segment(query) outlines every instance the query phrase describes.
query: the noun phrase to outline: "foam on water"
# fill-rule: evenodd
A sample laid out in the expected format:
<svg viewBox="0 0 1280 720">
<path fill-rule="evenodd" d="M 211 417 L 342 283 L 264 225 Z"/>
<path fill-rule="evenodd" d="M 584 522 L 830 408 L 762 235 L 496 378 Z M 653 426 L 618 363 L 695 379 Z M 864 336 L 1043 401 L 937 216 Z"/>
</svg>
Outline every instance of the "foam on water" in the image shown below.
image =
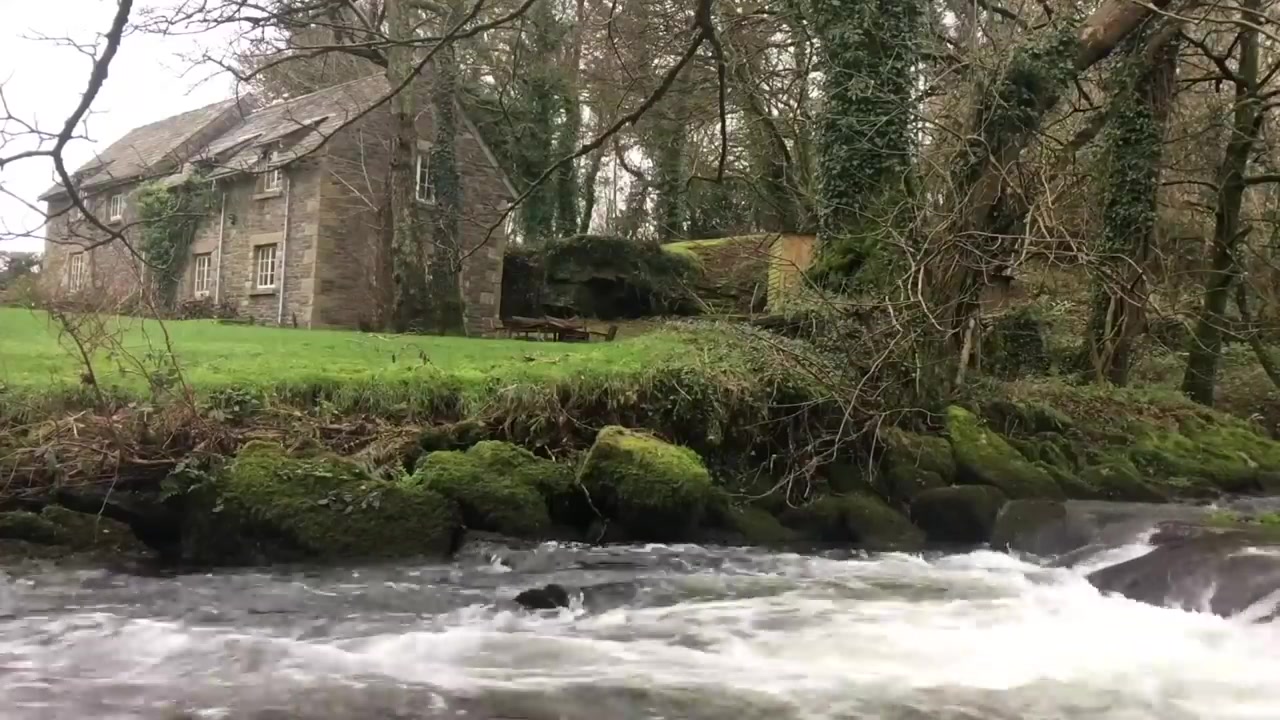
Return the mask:
<svg viewBox="0 0 1280 720">
<path fill-rule="evenodd" d="M 0 622 L 0 707 L 5 718 L 120 717 L 248 717 L 285 709 L 290 717 L 841 718 L 1236 719 L 1280 718 L 1280 625 L 1159 608 L 1100 594 L 1083 577 L 1088 569 L 1138 555 L 1144 547 L 1135 544 L 1091 559 L 1083 570 L 1046 567 L 988 550 L 932 559 L 898 553 L 869 558 L 838 558 L 665 547 L 633 548 L 618 556 L 661 560 L 629 571 L 607 570 L 607 582 L 628 578 L 639 590 L 601 608 L 580 597 L 570 609 L 531 615 L 493 601 L 515 593 L 499 585 L 467 586 L 466 578 L 512 577 L 511 565 L 488 559 L 449 583 L 431 581 L 442 569 L 366 569 L 345 577 L 209 576 L 177 593 L 193 604 L 220 602 L 246 610 L 208 623 L 180 601 L 163 612 L 147 609 L 147 588 L 120 589 L 126 611 L 85 611 L 80 603 L 50 603 L 78 590 L 38 592 L 47 579 L 5 580 L 0 595 L 16 598 L 17 616 Z M 314 603 L 282 618 L 254 613 L 255 597 L 270 596 L 284 585 L 305 587 Z M 520 576 L 524 586 L 554 580 L 598 581 L 577 558 L 552 573 Z M 457 600 L 438 611 L 388 611 L 435 593 Z M 51 605 L 44 613 L 20 606 L 33 596 Z M 183 577 L 156 583 L 195 583 Z"/>
</svg>

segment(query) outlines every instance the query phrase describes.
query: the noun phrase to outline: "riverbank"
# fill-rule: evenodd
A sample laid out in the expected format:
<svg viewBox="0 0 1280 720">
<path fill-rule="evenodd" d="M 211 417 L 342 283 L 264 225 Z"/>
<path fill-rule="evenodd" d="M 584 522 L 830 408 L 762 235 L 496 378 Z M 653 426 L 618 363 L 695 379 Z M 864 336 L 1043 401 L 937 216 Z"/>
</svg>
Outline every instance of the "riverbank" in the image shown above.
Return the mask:
<svg viewBox="0 0 1280 720">
<path fill-rule="evenodd" d="M 849 399 L 842 367 L 809 346 L 741 326 L 701 322 L 672 323 L 639 337 L 581 346 L 451 338 L 412 338 L 185 323 L 125 327 L 90 385 L 74 386 L 75 368 L 37 317 L 27 313 L 28 331 L 41 326 L 45 341 L 0 344 L 0 368 L 19 369 L 0 396 L 0 469 L 8 480 L 0 497 L 0 537 L 40 549 L 99 550 L 98 533 L 107 526 L 116 550 L 121 536 L 133 536 L 168 563 L 196 566 L 451 554 L 465 530 L 589 542 L 690 541 L 782 546 L 825 542 L 886 550 L 987 543 L 1000 510 L 1011 500 L 1065 498 L 1161 502 L 1280 492 L 1280 446 L 1243 421 L 1202 408 L 1167 393 L 1072 386 L 1056 380 L 980 384 L 952 404 L 904 414 L 883 397 Z M 59 379 L 43 387 L 33 380 L 43 372 Z M 173 354 L 155 358 L 157 336 Z"/>
</svg>

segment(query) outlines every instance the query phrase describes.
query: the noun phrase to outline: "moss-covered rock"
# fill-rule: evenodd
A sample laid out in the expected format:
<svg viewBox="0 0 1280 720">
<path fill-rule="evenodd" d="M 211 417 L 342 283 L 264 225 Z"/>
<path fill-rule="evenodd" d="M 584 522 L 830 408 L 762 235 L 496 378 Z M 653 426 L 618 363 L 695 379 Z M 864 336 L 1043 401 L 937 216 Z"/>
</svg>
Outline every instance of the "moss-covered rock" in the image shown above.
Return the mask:
<svg viewBox="0 0 1280 720">
<path fill-rule="evenodd" d="M 923 492 L 915 498 L 910 508 L 912 521 L 925 532 L 928 539 L 935 542 L 950 543 L 983 543 L 990 539 L 999 512 L 1007 501 L 1006 495 L 994 486 L 970 485 L 934 489 Z"/>
<path fill-rule="evenodd" d="M 566 508 L 574 494 L 572 470 L 552 461 L 540 458 L 525 450 L 505 442 L 483 440 L 466 451 L 435 451 L 421 459 L 410 483 L 431 489 L 456 502 L 462 510 L 464 521 L 469 528 L 499 533 L 515 537 L 539 537 L 545 535 L 552 525 L 551 505 L 565 509 L 564 516 L 571 512 Z"/>
<path fill-rule="evenodd" d="M 779 520 L 767 511 L 757 506 L 733 507 L 726 513 L 725 522 L 729 529 L 738 535 L 745 544 L 756 546 L 776 546 L 795 541 L 798 537 L 798 533 L 782 524 Z"/>
<path fill-rule="evenodd" d="M 1062 499 L 1066 497 L 1047 472 L 1027 460 L 1001 436 L 985 427 L 980 419 L 963 408 L 953 406 L 947 409 L 947 430 L 957 466 L 957 481 L 964 484 L 982 484 L 997 487 L 1009 498 L 1039 498 Z"/>
<path fill-rule="evenodd" d="M 1116 501 L 1164 503 L 1171 499 L 1172 493 L 1168 484 L 1159 484 L 1146 481 L 1136 467 L 1121 455 L 1115 454 L 1104 457 L 1101 463 L 1087 467 L 1080 473 L 1080 480 L 1087 486 L 1095 489 L 1101 498 Z"/>
<path fill-rule="evenodd" d="M 955 463 L 951 446 L 946 438 L 916 434 L 894 428 L 887 428 L 881 432 L 880 439 L 884 447 L 881 465 L 875 483 L 876 489 L 882 496 L 901 502 L 908 502 L 923 490 L 950 485 L 955 475 Z"/>
<path fill-rule="evenodd" d="M 233 461 L 210 480 L 183 494 L 183 554 L 188 561 L 213 564 L 234 564 L 284 560 L 395 557 L 424 555 L 443 556 L 451 550 L 459 525 L 456 504 L 434 491 L 420 486 L 375 479 L 354 464 L 337 457 L 319 454 L 292 458 L 278 445 L 255 441 L 242 448 Z"/>
<path fill-rule="evenodd" d="M 0 514 L 0 538 L 11 540 L 20 540 L 37 544 L 48 545 L 61 545 L 66 543 L 66 538 L 62 528 L 40 514 L 26 511 L 13 511 Z"/>
<path fill-rule="evenodd" d="M 640 540 L 671 540 L 689 538 L 702 520 L 708 504 L 717 493 L 709 473 L 696 453 L 689 449 L 667 443 L 649 434 L 616 426 L 608 426 L 600 431 L 593 446 L 583 461 L 578 477 L 580 485 L 586 490 L 594 507 L 607 518 L 622 526 L 627 536 Z"/>
<path fill-rule="evenodd" d="M 1253 492 L 1261 490 L 1265 473 L 1280 470 L 1280 444 L 1237 422 L 1211 422 L 1195 417 L 1188 417 L 1181 422 L 1179 430 L 1142 424 L 1134 424 L 1132 442 L 1128 456 L 1145 477 L 1181 479 L 1193 485 L 1207 485 L 1225 492 Z"/>
<path fill-rule="evenodd" d="M 1077 473 L 1040 461 L 1034 463 L 1050 476 L 1058 486 L 1069 499 L 1091 500 L 1096 499 L 1106 499 L 1105 493 L 1097 487 L 1080 477 Z"/>
<path fill-rule="evenodd" d="M 903 515 L 887 505 L 884 501 L 868 493 L 860 493 L 852 495 L 823 497 L 784 516 L 784 521 L 807 538 L 828 542 L 852 543 L 870 549 L 912 549 L 921 546 L 924 534 Z"/>
</svg>

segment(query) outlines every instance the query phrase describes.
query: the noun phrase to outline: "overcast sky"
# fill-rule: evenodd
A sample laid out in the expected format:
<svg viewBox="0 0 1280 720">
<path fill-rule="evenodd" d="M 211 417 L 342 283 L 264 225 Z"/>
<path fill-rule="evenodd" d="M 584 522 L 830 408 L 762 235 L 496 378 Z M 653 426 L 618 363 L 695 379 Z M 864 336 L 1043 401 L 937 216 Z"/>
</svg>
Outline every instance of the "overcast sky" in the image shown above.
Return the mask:
<svg viewBox="0 0 1280 720">
<path fill-rule="evenodd" d="M 108 28 L 117 6 L 116 0 L 0 0 L 0 78 L 10 114 L 49 130 L 59 128 L 80 99 L 88 81 L 91 59 L 78 51 L 37 37 L 68 37 L 90 43 Z M 191 36 L 171 37 L 135 34 L 125 38 L 101 92 L 94 103 L 87 127 L 90 141 L 72 141 L 65 154 L 68 166 L 74 169 L 134 127 L 230 97 L 233 86 L 230 78 L 207 66 L 192 68 L 192 59 L 208 48 L 226 48 L 227 38 Z M 53 182 L 52 164 L 43 158 L 18 161 L 0 170 L 0 187 L 31 203 Z M 42 216 L 0 192 L 0 237 L 11 237 L 15 233 L 33 232 L 39 235 Z M 40 250 L 41 239 L 0 240 L 0 250 Z M 0 149 L 0 157 L 26 147 L 23 140 L 10 138 Z"/>
</svg>

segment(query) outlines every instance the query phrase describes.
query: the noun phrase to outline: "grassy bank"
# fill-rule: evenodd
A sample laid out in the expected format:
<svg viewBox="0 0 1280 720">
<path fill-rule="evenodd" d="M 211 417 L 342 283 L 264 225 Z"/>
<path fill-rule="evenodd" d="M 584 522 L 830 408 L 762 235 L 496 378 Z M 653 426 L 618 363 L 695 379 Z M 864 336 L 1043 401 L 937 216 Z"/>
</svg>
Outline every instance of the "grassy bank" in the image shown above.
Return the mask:
<svg viewBox="0 0 1280 720">
<path fill-rule="evenodd" d="M 385 381 L 395 383 L 446 375 L 460 383 L 479 386 L 495 375 L 541 381 L 557 381 L 599 372 L 629 375 L 688 353 L 688 343 L 676 333 L 652 333 L 611 343 L 540 343 L 515 340 L 481 340 L 465 338 L 405 336 L 322 330 L 305 331 L 257 326 L 225 325 L 212 321 L 173 321 L 162 324 L 134 317 L 103 317 L 84 340 L 97 351 L 90 354 L 101 385 L 138 392 L 149 388 L 143 370 L 161 365 L 170 350 L 186 382 L 202 392 L 232 385 L 276 386 L 293 384 Z M 0 381 L 12 389 L 45 391 L 80 385 L 84 369 L 74 342 L 47 313 L 0 307 Z"/>
</svg>

